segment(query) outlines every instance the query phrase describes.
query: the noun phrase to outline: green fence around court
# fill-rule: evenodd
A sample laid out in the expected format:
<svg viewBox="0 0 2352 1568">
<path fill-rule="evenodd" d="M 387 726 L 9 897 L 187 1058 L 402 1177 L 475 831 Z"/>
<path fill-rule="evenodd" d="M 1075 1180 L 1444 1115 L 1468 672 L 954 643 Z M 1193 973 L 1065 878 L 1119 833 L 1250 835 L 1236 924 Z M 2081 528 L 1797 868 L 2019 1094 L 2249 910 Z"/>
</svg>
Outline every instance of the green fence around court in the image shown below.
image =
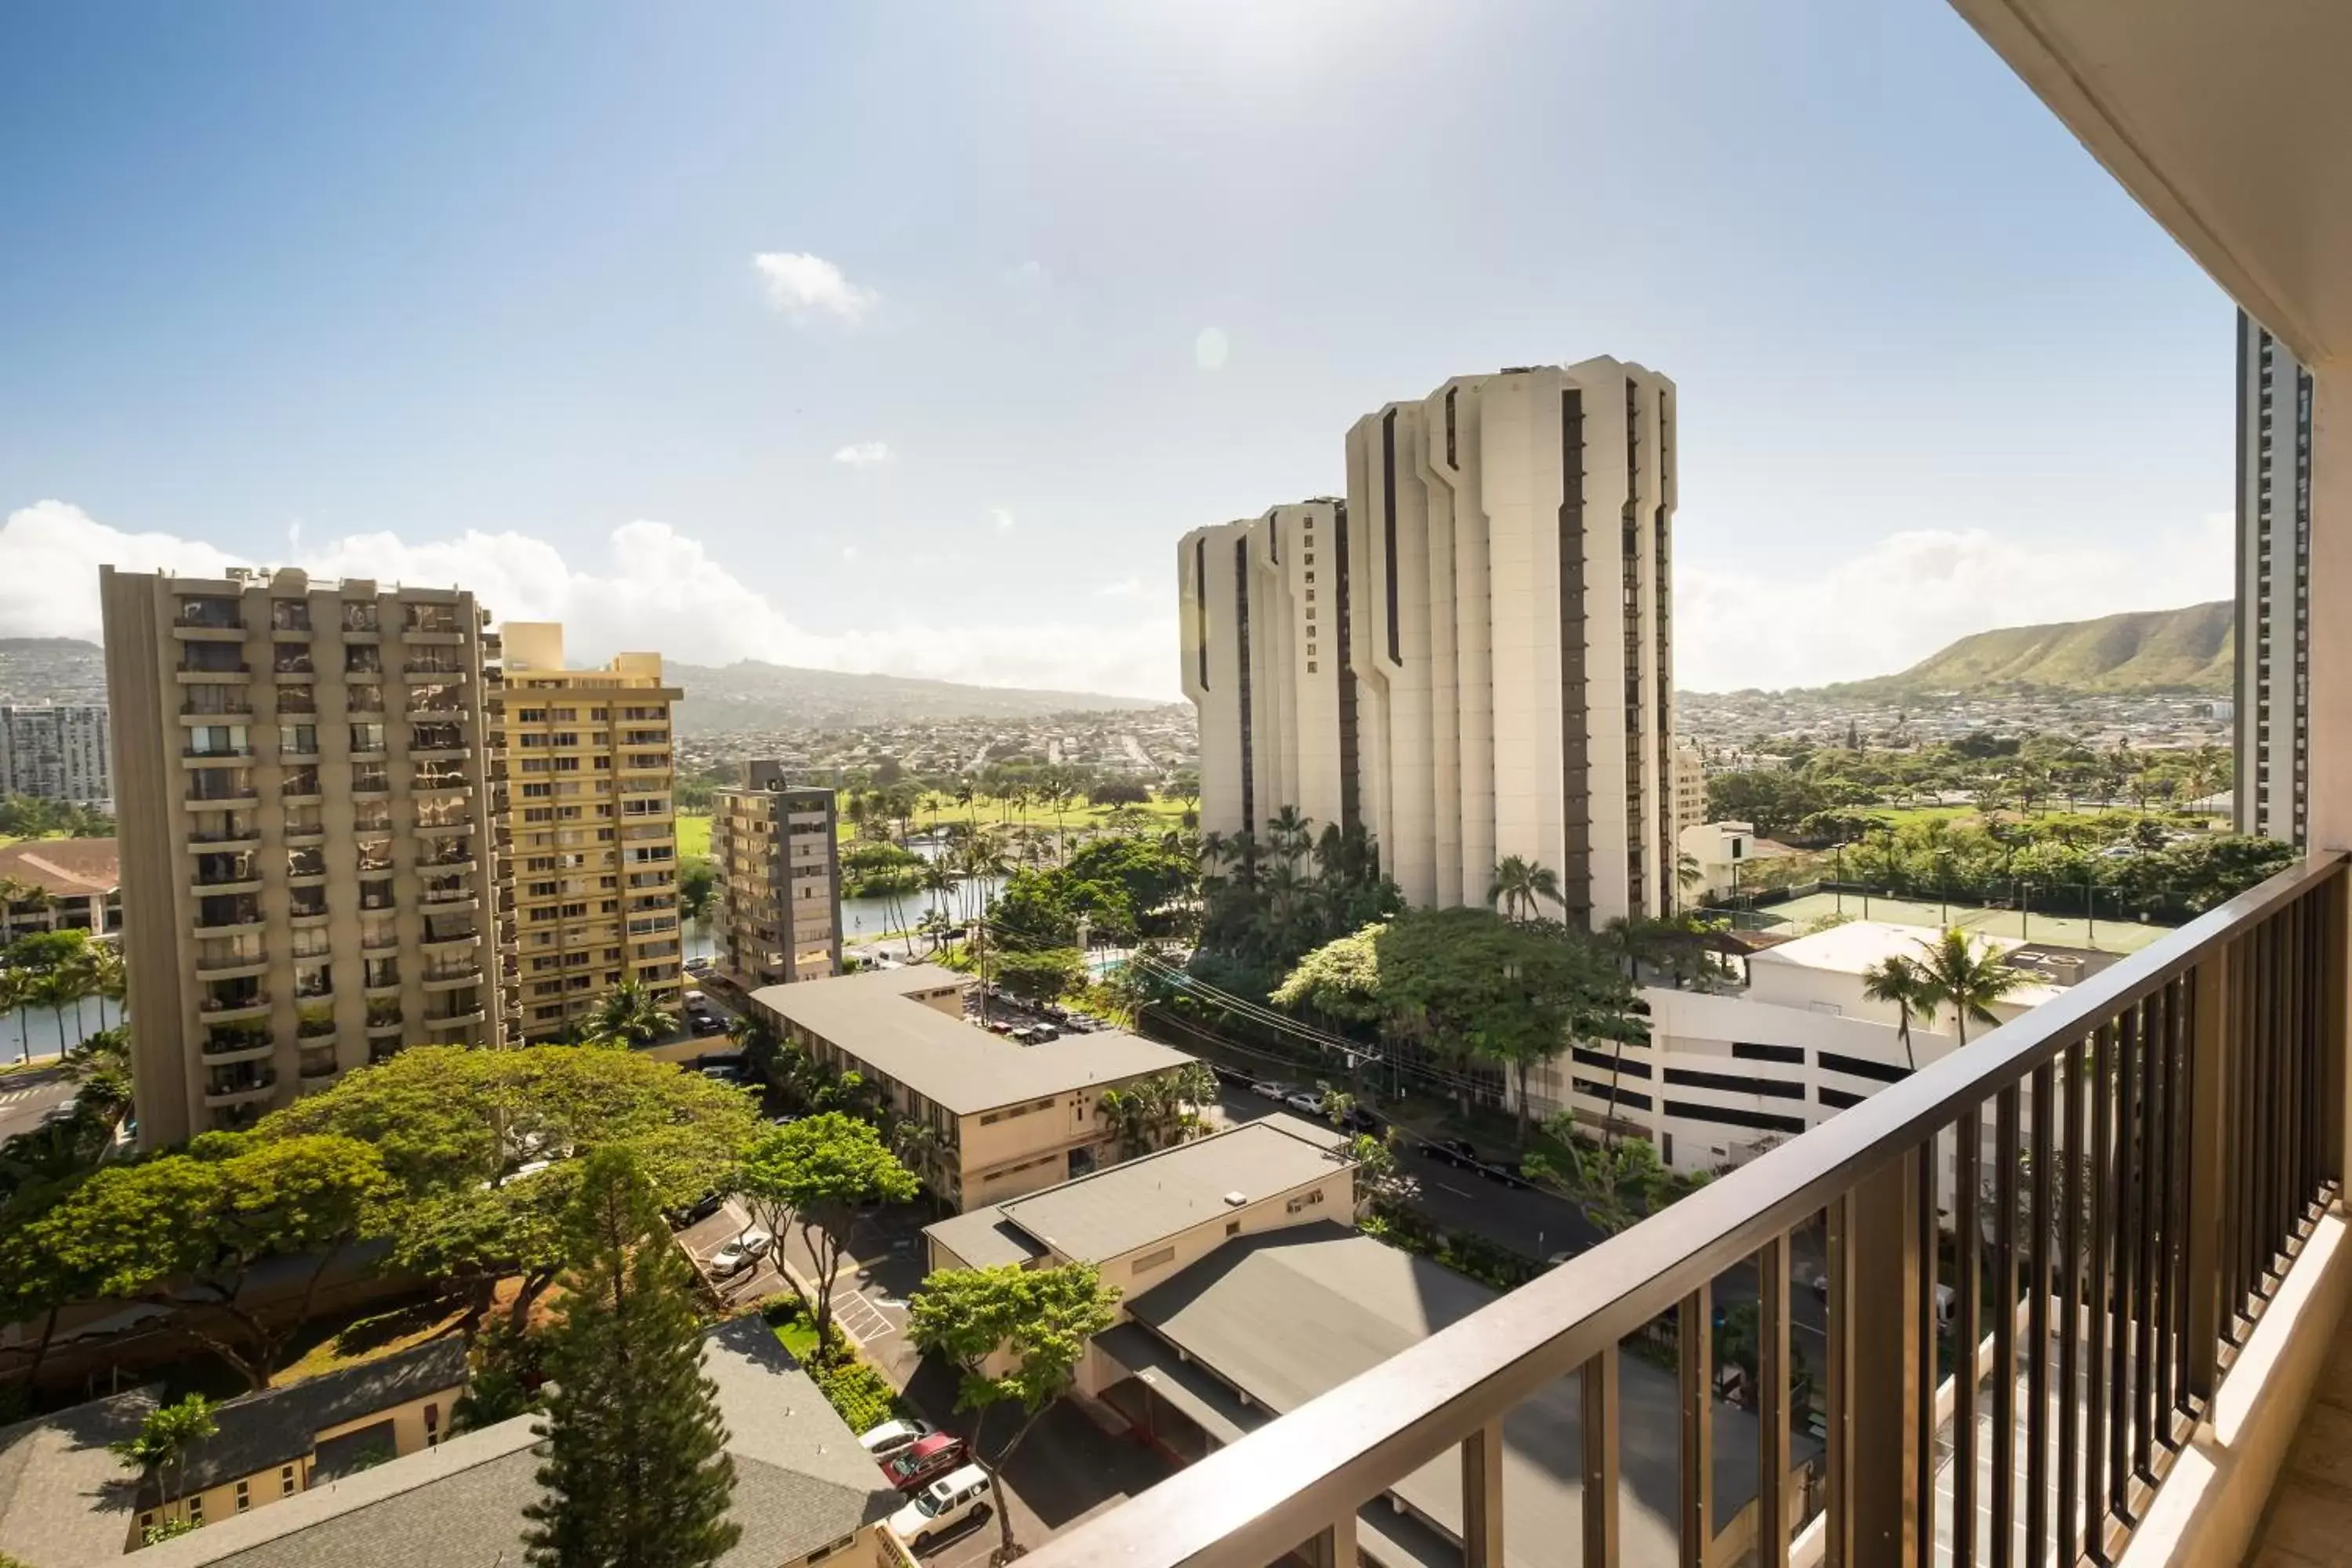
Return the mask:
<svg viewBox="0 0 2352 1568">
<path fill-rule="evenodd" d="M 1818 884 L 1790 889 L 1788 898 L 1706 911 L 1731 915 L 1734 929 L 1801 934 L 1815 923 L 1841 916 L 1939 930 L 1948 924 L 2005 938 L 2119 953 L 2137 952 L 2172 929 L 2123 918 L 2120 908 L 2113 918 L 2095 909 L 2086 916 L 2082 890 L 2070 889 L 2067 912 L 2042 912 L 2028 897 L 2020 907 L 1996 907 L 1955 900 L 1948 902 L 1917 895 L 1901 896 L 1850 885 Z"/>
</svg>

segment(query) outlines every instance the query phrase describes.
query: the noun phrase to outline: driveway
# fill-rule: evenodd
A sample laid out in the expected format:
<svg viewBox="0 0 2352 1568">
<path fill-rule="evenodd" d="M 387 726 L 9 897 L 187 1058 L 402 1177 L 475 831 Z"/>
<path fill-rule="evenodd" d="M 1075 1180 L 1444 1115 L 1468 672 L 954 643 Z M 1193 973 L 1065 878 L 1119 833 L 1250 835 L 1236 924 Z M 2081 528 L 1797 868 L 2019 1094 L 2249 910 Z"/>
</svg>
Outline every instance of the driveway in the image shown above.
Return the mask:
<svg viewBox="0 0 2352 1568">
<path fill-rule="evenodd" d="M 0 1141 L 38 1129 L 52 1111 L 70 1100 L 77 1089 L 63 1069 L 36 1068 L 0 1076 Z"/>
</svg>

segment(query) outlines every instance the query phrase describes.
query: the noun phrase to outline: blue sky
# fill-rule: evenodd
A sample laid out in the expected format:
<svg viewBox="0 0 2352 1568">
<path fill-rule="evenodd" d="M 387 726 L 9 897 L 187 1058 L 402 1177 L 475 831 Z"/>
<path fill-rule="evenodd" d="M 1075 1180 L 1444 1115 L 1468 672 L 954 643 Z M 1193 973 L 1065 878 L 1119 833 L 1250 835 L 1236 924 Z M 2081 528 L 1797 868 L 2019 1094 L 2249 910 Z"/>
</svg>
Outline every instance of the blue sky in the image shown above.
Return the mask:
<svg viewBox="0 0 2352 1568">
<path fill-rule="evenodd" d="M 1342 487 L 1342 435 L 1353 417 L 1460 373 L 1612 353 L 1674 375 L 1682 405 L 1681 681 L 1695 689 L 1872 675 L 1978 627 L 2226 596 L 2231 449 L 2231 307 L 1938 0 L 1286 5 L 1172 0 L 1111 5 L 16 5 L 0 17 L 0 635 L 93 630 L 95 561 L 195 567 L 234 558 L 469 583 L 502 615 L 565 617 L 575 654 L 627 647 L 1173 696 L 1172 542 L 1184 529 Z"/>
</svg>

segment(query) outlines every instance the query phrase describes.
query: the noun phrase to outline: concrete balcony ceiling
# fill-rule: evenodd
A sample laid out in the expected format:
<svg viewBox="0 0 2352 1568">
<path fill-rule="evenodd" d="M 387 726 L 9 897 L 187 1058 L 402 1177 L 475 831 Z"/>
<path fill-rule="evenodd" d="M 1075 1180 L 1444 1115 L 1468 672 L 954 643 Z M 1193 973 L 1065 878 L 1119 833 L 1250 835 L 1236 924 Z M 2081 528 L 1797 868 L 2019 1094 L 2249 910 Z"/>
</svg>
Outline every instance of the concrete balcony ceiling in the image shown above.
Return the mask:
<svg viewBox="0 0 2352 1568">
<path fill-rule="evenodd" d="M 2352 93 L 2345 89 L 2345 68 L 2352 58 L 2352 8 L 2336 0 L 2151 0 L 2119 6 L 2109 0 L 1952 0 L 1957 9 L 2141 205 L 2244 307 L 2308 365 L 2326 364 L 2352 349 Z"/>
</svg>

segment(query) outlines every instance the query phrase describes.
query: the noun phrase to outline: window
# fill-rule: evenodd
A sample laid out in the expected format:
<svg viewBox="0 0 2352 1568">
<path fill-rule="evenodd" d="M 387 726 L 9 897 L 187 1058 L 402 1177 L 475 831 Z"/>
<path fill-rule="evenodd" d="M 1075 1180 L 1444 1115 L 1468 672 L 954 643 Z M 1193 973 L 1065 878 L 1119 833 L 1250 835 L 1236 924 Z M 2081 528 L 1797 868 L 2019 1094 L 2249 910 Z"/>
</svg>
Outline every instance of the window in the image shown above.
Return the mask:
<svg viewBox="0 0 2352 1568">
<path fill-rule="evenodd" d="M 236 1483 L 235 1494 L 236 1510 L 240 1513 L 248 1510 L 251 1503 L 248 1481 L 241 1479 Z"/>
<path fill-rule="evenodd" d="M 1664 1075 L 1668 1084 L 1705 1088 L 1719 1091 L 1787 1099 L 1802 1099 L 1804 1091 L 1801 1083 L 1668 1068 Z"/>
<path fill-rule="evenodd" d="M 1685 1102 L 1667 1101 L 1665 1112 L 1673 1117 L 1769 1131 L 1800 1134 L 1806 1131 L 1806 1124 L 1801 1117 L 1758 1112 Z"/>
<path fill-rule="evenodd" d="M 1574 1047 L 1571 1054 L 1574 1060 L 1586 1066 L 1607 1071 L 1620 1071 L 1621 1063 L 1609 1053 L 1583 1047 Z M 1648 1079 L 1652 1075 L 1652 1068 L 1647 1061 L 1627 1056 L 1622 1061 L 1622 1075 Z"/>
<path fill-rule="evenodd" d="M 292 1495 L 296 1489 L 295 1467 L 289 1464 L 281 1468 L 280 1475 L 281 1497 Z"/>
<path fill-rule="evenodd" d="M 1860 1104 L 1866 1097 L 1847 1092 L 1822 1085 L 1817 1087 L 1817 1097 L 1822 1104 L 1836 1109 L 1846 1109 Z"/>
<path fill-rule="evenodd" d="M 1236 1219 L 1226 1222 L 1224 1232 L 1225 1236 L 1229 1237 L 1238 1236 L 1241 1230 L 1241 1222 Z"/>
<path fill-rule="evenodd" d="M 187 1505 L 187 1517 L 194 1525 L 201 1526 L 204 1521 L 204 1498 L 200 1493 L 189 1499 Z"/>
<path fill-rule="evenodd" d="M 437 1404 L 429 1403 L 424 1407 L 423 1417 L 427 1447 L 436 1446 L 439 1435 L 439 1413 Z"/>
<path fill-rule="evenodd" d="M 1139 1275 L 1171 1262 L 1175 1255 L 1174 1246 L 1167 1246 L 1136 1258 L 1131 1265 L 1131 1274 Z"/>
<path fill-rule="evenodd" d="M 1805 1058 L 1802 1047 L 1739 1042 L 1734 1042 L 1732 1049 L 1735 1058 L 1792 1064 L 1801 1064 Z"/>
<path fill-rule="evenodd" d="M 1816 1061 L 1822 1069 L 1841 1072 L 1885 1083 L 1900 1082 L 1910 1075 L 1910 1069 L 1904 1067 L 1876 1062 L 1828 1051 L 1817 1051 Z"/>
</svg>

